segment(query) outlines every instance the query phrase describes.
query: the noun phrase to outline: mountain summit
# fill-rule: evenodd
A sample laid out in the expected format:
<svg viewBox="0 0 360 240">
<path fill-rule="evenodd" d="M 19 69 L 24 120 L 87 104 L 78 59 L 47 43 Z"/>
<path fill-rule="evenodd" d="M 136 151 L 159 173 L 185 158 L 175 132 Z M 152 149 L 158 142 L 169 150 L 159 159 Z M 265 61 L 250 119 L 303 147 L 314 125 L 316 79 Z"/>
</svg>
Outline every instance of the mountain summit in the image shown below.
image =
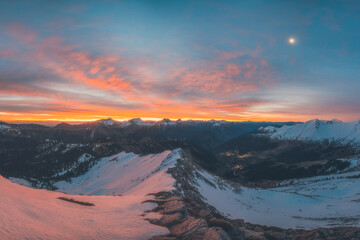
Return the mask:
<svg viewBox="0 0 360 240">
<path fill-rule="evenodd" d="M 310 141 L 321 141 L 326 140 L 333 141 L 337 141 L 341 142 L 345 144 L 360 144 L 360 121 L 348 122 L 343 122 L 336 119 L 329 121 L 315 119 L 306 122 L 288 126 L 285 125 L 279 128 L 271 126 L 265 127 L 258 130 L 266 132 L 269 136 L 273 138 L 284 139 L 294 139 Z"/>
<path fill-rule="evenodd" d="M 109 119 L 102 119 L 97 121 L 98 124 L 106 126 L 113 126 L 119 123 L 111 118 L 107 118 Z"/>
</svg>

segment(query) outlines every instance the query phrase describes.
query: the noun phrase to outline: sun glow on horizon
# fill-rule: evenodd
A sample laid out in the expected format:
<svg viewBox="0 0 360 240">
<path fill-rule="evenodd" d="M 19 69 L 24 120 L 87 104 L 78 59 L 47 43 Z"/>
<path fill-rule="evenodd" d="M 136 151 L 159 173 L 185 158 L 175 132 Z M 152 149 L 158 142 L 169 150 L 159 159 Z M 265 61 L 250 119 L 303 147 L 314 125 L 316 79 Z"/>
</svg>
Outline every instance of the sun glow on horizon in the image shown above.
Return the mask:
<svg viewBox="0 0 360 240">
<path fill-rule="evenodd" d="M 102 119 L 106 119 L 110 118 L 114 120 L 119 122 L 128 121 L 135 118 L 139 118 L 144 121 L 153 121 L 158 122 L 164 119 L 168 119 L 172 121 L 183 120 L 183 121 L 194 120 L 204 121 L 217 120 L 223 120 L 231 122 L 244 122 L 248 121 L 257 122 L 288 122 L 292 121 L 299 122 L 303 122 L 312 119 L 319 118 L 316 116 L 292 116 L 276 115 L 268 114 L 263 117 L 245 117 L 247 116 L 240 117 L 226 118 L 206 117 L 202 118 L 196 117 L 173 117 L 169 116 L 159 117 L 140 117 L 136 115 L 129 117 L 122 117 L 107 115 L 98 116 L 94 117 L 82 117 L 78 116 L 70 117 L 48 117 L 42 116 L 40 117 L 35 115 L 31 116 L 29 115 L 20 117 L 15 115 L 11 118 L 0 118 L 0 121 L 11 123 L 19 124 L 26 123 L 33 123 L 45 125 L 53 126 L 62 122 L 73 124 L 78 124 L 97 121 Z M 331 118 L 329 115 L 329 119 Z"/>
<path fill-rule="evenodd" d="M 185 1 L 171 1 L 154 11 L 152 4 L 128 1 L 113 1 L 106 4 L 90 1 L 84 1 L 80 10 L 72 1 L 42 6 L 39 2 L 30 2 L 25 14 L 15 14 L 24 11 L 22 2 L 6 3 L 1 7 L 0 56 L 0 120 L 16 122 L 86 122 L 110 118 L 123 121 L 135 118 L 156 121 L 166 118 L 174 120 L 179 119 L 245 121 L 301 121 L 313 118 L 328 119 L 338 118 L 353 121 L 360 117 L 359 61 L 358 46 L 354 33 L 359 27 L 358 16 L 340 2 L 328 7 L 329 12 L 340 11 L 345 17 L 337 24 L 320 19 L 296 18 L 310 11 L 309 16 L 316 16 L 318 5 L 311 9 L 304 3 L 284 3 L 280 6 L 263 0 L 261 4 L 244 4 L 234 1 L 228 4 L 219 3 L 220 8 L 204 8 L 208 3 L 190 5 Z M 71 19 L 71 23 L 64 19 Z"/>
</svg>

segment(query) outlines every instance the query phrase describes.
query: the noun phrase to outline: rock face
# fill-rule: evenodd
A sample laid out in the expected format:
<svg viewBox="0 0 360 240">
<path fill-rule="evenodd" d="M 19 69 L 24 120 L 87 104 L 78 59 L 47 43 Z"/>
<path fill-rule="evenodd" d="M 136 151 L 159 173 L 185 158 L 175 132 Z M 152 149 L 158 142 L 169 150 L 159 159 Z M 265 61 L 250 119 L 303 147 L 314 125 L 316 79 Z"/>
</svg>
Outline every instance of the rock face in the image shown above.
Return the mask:
<svg viewBox="0 0 360 240">
<path fill-rule="evenodd" d="M 221 240 L 240 239 L 244 239 L 244 232 L 231 223 L 224 220 L 214 217 L 210 210 L 203 206 L 199 203 L 191 199 L 187 198 L 184 199 L 172 194 L 174 193 L 166 193 L 155 194 L 155 200 L 150 200 L 160 205 L 152 210 L 163 215 L 159 220 L 150 220 L 152 223 L 169 228 L 170 234 L 169 236 L 161 236 L 153 238 L 153 240 L 165 240 L 169 239 L 190 240 Z M 230 237 L 227 231 L 234 236 Z M 224 230 L 224 228 L 228 230 Z"/>
<path fill-rule="evenodd" d="M 199 199 L 195 197 L 189 198 L 183 198 L 169 192 L 154 194 L 155 200 L 148 200 L 159 205 L 151 211 L 161 213 L 162 217 L 158 220 L 149 220 L 151 223 L 169 228 L 170 234 L 166 236 L 160 236 L 152 238 L 152 240 L 242 240 L 246 239 L 253 240 L 274 240 L 278 239 L 291 240 L 305 240 L 312 239 L 321 240 L 360 239 L 360 229 L 353 227 L 344 227 L 328 229 L 320 228 L 312 230 L 288 229 L 284 229 L 273 227 L 262 226 L 246 223 L 240 219 L 233 220 L 225 218 L 215 211 L 207 206 Z"/>
<path fill-rule="evenodd" d="M 183 222 L 175 225 L 170 228 L 170 232 L 181 239 L 189 239 L 197 240 L 204 239 L 204 235 L 206 231 L 208 228 L 208 226 L 205 220 L 200 218 L 201 219 L 197 219 L 193 217 L 189 217 Z"/>
<path fill-rule="evenodd" d="M 212 227 L 207 229 L 204 235 L 204 239 L 211 240 L 231 240 L 227 233 L 221 228 L 217 227 Z"/>
<path fill-rule="evenodd" d="M 185 215 L 188 215 L 187 209 L 183 201 L 175 200 L 171 200 L 167 202 L 161 207 L 163 208 L 163 212 L 164 214 L 181 213 Z"/>
</svg>

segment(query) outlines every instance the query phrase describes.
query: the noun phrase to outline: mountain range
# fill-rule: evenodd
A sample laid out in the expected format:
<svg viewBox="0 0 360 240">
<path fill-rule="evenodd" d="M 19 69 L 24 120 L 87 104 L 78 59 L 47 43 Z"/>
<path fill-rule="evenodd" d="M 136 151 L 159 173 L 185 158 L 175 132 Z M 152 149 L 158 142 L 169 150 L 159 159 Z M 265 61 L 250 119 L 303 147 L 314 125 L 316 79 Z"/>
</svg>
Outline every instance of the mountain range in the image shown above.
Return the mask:
<svg viewBox="0 0 360 240">
<path fill-rule="evenodd" d="M 68 238 L 143 239 L 331 239 L 348 239 L 360 237 L 360 216 L 357 211 L 360 193 L 358 189 L 360 174 L 359 122 L 344 123 L 337 120 L 328 121 L 314 120 L 303 123 L 288 122 L 284 123 L 210 121 L 172 121 L 165 119 L 158 122 L 135 119 L 123 122 L 107 119 L 76 125 L 64 123 L 52 127 L 30 124 L 14 124 L 0 123 L 0 174 L 8 179 L 0 178 L 1 195 L 0 200 L 5 206 L 0 212 L 0 228 L 0 234 L 8 236 L 9 229 L 19 229 L 14 236 L 21 238 L 27 235 L 54 239 L 61 238 L 61 233 L 54 225 L 65 227 Z M 79 213 L 78 218 L 63 224 L 65 218 L 70 218 L 74 211 Z M 40 225 L 45 229 L 53 229 L 41 233 L 35 228 Z M 113 223 L 106 221 L 107 217 L 113 219 Z M 35 218 L 38 224 L 31 223 Z"/>
</svg>

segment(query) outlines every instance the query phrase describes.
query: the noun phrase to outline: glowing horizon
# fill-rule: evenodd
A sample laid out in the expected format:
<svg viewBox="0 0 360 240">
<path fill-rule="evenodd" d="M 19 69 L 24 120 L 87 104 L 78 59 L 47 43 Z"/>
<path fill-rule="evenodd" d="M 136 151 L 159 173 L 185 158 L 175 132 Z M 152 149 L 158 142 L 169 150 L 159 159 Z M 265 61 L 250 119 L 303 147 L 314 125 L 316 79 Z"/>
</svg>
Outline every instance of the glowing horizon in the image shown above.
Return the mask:
<svg viewBox="0 0 360 240">
<path fill-rule="evenodd" d="M 357 1 L 324 3 L 274 1 L 244 2 L 201 1 L 195 2 L 126 1 L 103 4 L 96 2 L 54 2 L 46 4 L 35 1 L 3 1 L 0 11 L 0 120 L 7 122 L 86 122 L 104 118 L 123 119 L 141 118 L 146 119 L 183 119 L 243 121 L 306 121 L 310 119 L 340 119 L 344 121 L 360 120 L 360 68 L 360 51 L 357 13 L 360 9 L 360 5 Z"/>
</svg>

